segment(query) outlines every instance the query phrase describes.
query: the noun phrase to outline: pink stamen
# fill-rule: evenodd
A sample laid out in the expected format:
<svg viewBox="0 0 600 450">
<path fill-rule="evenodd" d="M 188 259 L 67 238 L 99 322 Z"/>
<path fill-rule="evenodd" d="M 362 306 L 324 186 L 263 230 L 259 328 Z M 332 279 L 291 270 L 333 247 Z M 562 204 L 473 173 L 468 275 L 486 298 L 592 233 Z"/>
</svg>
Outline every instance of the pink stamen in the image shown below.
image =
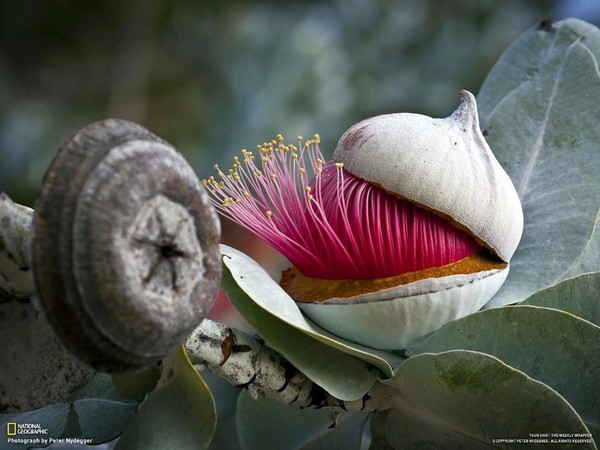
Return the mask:
<svg viewBox="0 0 600 450">
<path fill-rule="evenodd" d="M 256 155 L 243 149 L 241 163 L 236 156 L 233 167 L 225 174 L 216 167 L 221 181 L 211 177 L 203 182 L 212 197 L 213 204 L 221 214 L 246 228 L 270 244 L 284 255 L 306 276 L 327 279 L 369 279 L 386 277 L 450 264 L 478 252 L 481 248 L 472 237 L 431 212 L 394 196 L 346 171 L 342 164 L 331 161 L 326 164 L 319 149 L 319 138 L 316 134 L 314 139 L 303 144 L 300 137 L 298 146 L 285 145 L 282 137 L 259 146 Z M 260 170 L 254 161 L 257 156 L 261 161 Z"/>
</svg>

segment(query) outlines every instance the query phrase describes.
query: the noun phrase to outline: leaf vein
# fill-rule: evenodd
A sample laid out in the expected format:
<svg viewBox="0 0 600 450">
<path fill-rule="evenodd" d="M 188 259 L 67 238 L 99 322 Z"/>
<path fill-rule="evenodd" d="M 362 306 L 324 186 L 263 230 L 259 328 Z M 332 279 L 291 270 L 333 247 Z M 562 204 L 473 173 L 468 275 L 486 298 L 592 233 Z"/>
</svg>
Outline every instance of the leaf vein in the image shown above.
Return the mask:
<svg viewBox="0 0 600 450">
<path fill-rule="evenodd" d="M 550 113 L 554 104 L 566 62 L 574 48 L 580 41 L 581 38 L 580 37 L 570 45 L 565 53 L 557 72 L 547 105 L 544 113 L 544 117 L 540 127 L 538 135 L 532 149 L 531 156 L 528 161 L 523 175 L 521 178 L 519 187 L 517 192 L 520 198 L 523 198 L 524 194 L 525 194 L 533 172 L 542 150 Z"/>
</svg>

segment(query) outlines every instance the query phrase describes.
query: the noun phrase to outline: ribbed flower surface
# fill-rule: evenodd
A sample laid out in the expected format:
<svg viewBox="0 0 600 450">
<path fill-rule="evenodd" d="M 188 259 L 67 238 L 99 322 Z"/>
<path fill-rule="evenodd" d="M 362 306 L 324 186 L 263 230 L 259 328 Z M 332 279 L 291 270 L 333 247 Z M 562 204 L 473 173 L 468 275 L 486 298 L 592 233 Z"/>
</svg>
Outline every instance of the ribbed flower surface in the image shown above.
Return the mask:
<svg viewBox="0 0 600 450">
<path fill-rule="evenodd" d="M 212 195 L 213 203 L 221 214 L 246 228 L 270 244 L 285 256 L 306 276 L 327 279 L 366 279 L 381 278 L 450 264 L 473 254 L 482 249 L 470 235 L 455 228 L 442 218 L 407 201 L 398 198 L 348 173 L 341 164 L 332 161 L 325 163 L 318 147 L 319 139 L 316 134 L 314 138 L 303 145 L 300 136 L 297 145 L 286 145 L 282 137 L 258 146 L 256 153 L 242 150 L 242 159 L 235 157 L 233 166 L 226 174 L 218 169 L 218 179 L 212 178 L 202 181 Z"/>
</svg>

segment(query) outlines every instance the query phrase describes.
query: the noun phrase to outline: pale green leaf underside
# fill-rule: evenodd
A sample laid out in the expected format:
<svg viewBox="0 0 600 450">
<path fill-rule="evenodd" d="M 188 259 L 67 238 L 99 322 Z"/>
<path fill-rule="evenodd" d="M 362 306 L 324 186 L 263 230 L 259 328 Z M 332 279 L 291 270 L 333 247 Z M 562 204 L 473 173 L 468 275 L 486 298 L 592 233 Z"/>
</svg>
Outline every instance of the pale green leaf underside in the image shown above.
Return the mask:
<svg viewBox="0 0 600 450">
<path fill-rule="evenodd" d="M 301 409 L 293 405 L 282 404 L 275 400 L 266 398 L 252 399 L 245 391 L 240 393 L 237 404 L 236 413 L 236 426 L 242 447 L 246 450 L 280 450 L 284 449 L 305 450 L 317 449 L 340 450 L 359 449 L 363 423 L 368 419 L 366 413 L 346 413 L 337 425 L 333 428 L 333 417 L 331 411 L 322 409 Z"/>
<path fill-rule="evenodd" d="M 228 246 L 222 245 L 221 252 L 224 256 L 223 261 L 233 276 L 237 284 L 245 293 L 253 303 L 283 323 L 290 326 L 306 335 L 340 351 L 358 358 L 380 369 L 387 377 L 391 377 L 403 359 L 396 354 L 360 345 L 341 338 L 328 332 L 317 325 L 304 316 L 292 298 L 254 261 L 243 253 Z"/>
<path fill-rule="evenodd" d="M 215 431 L 216 423 L 216 412 L 213 397 L 207 386 L 190 363 L 182 346 L 163 362 L 163 374 L 156 389 L 143 404 L 132 422 L 119 439 L 116 450 L 176 449 L 184 450 L 194 450 L 207 448 Z"/>
<path fill-rule="evenodd" d="M 573 408 L 556 392 L 544 384 L 531 378 L 491 356 L 476 352 L 460 350 L 436 354 L 423 354 L 412 357 L 403 363 L 394 379 L 386 383 L 398 388 L 397 406 L 388 413 L 385 428 L 385 437 L 394 448 L 449 448 L 456 449 L 525 448 L 541 448 L 539 444 L 521 445 L 494 444 L 492 439 L 507 438 L 531 438 L 530 433 L 539 432 L 588 433 L 587 429 Z M 559 448 L 596 449 L 593 444 L 564 445 Z"/>
<path fill-rule="evenodd" d="M 520 303 L 522 305 L 529 305 L 553 308 L 565 311 L 582 318 L 600 327 L 600 272 L 594 272 L 567 279 L 545 289 L 539 291 Z"/>
<path fill-rule="evenodd" d="M 461 349 L 481 352 L 497 357 L 505 363 L 548 385 L 557 391 L 576 409 L 596 438 L 600 438 L 600 391 L 597 387 L 600 383 L 600 327 L 563 311 L 535 306 L 509 306 L 485 310 L 468 316 L 448 324 L 430 336 L 423 343 L 407 352 L 411 355 Z"/>
<path fill-rule="evenodd" d="M 554 24 L 550 30 L 535 28 L 527 32 L 511 45 L 489 74 L 478 97 L 482 129 L 495 155 L 513 180 L 523 205 L 525 224 L 522 240 L 511 262 L 511 271 L 503 287 L 487 306 L 494 306 L 521 301 L 534 292 L 556 282 L 581 261 L 586 270 L 600 270 L 596 238 L 592 236 L 600 205 L 600 128 L 597 121 L 600 116 L 600 75 L 597 62 L 600 55 L 600 30 L 582 21 L 570 19 Z"/>
</svg>

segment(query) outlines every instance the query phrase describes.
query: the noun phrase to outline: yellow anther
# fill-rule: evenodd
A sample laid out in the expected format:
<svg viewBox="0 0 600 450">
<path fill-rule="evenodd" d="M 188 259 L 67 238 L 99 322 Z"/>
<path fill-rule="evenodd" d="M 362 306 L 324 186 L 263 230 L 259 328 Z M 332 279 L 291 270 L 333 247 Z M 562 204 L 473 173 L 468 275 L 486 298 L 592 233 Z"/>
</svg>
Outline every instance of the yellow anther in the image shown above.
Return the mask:
<svg viewBox="0 0 600 450">
<path fill-rule="evenodd" d="M 218 164 L 214 164 L 213 167 L 215 170 L 218 170 L 219 168 Z"/>
<path fill-rule="evenodd" d="M 314 195 L 308 194 L 307 196 L 308 200 L 313 200 L 314 197 L 312 196 Z"/>
<path fill-rule="evenodd" d="M 243 194 L 245 197 L 249 197 L 250 195 L 248 191 L 244 191 Z"/>
<path fill-rule="evenodd" d="M 257 177 L 263 176 L 261 175 L 263 174 L 262 171 L 259 170 L 257 171 L 256 172 Z"/>
<path fill-rule="evenodd" d="M 284 140 L 283 136 L 281 134 L 277 134 L 276 137 L 277 141 L 279 142 L 283 142 Z"/>
<path fill-rule="evenodd" d="M 300 134 L 298 137 L 297 135 L 297 140 L 300 141 L 304 140 L 303 139 L 303 138 Z"/>
<path fill-rule="evenodd" d="M 305 168 L 301 168 L 303 167 L 299 168 L 299 171 L 303 174 L 307 173 L 306 172 Z"/>
<path fill-rule="evenodd" d="M 323 165 L 323 160 L 319 158 L 319 159 L 316 160 L 317 164 L 321 165 L 322 163 Z"/>
<path fill-rule="evenodd" d="M 295 159 L 299 156 L 295 153 L 292 153 L 291 157 L 294 159 Z"/>
<path fill-rule="evenodd" d="M 314 134 L 313 138 L 316 143 L 319 143 L 320 141 L 320 135 L 318 134 Z"/>
<path fill-rule="evenodd" d="M 335 163 L 336 168 L 342 168 L 344 167 L 344 163 L 338 162 Z"/>
<path fill-rule="evenodd" d="M 305 188 L 306 191 L 309 192 L 310 192 L 312 188 L 310 188 L 312 187 L 307 185 Z"/>
<path fill-rule="evenodd" d="M 273 173 L 273 174 L 270 175 L 273 180 L 275 180 L 277 177 L 277 175 Z"/>
<path fill-rule="evenodd" d="M 236 204 L 240 204 L 241 202 L 242 201 L 238 198 L 236 198 L 235 201 Z"/>
<path fill-rule="evenodd" d="M 265 214 L 267 218 L 271 218 L 272 214 L 272 212 L 270 211 L 266 211 Z"/>
<path fill-rule="evenodd" d="M 268 158 L 267 157 L 263 157 L 260 159 L 264 162 L 268 162 Z"/>
</svg>

